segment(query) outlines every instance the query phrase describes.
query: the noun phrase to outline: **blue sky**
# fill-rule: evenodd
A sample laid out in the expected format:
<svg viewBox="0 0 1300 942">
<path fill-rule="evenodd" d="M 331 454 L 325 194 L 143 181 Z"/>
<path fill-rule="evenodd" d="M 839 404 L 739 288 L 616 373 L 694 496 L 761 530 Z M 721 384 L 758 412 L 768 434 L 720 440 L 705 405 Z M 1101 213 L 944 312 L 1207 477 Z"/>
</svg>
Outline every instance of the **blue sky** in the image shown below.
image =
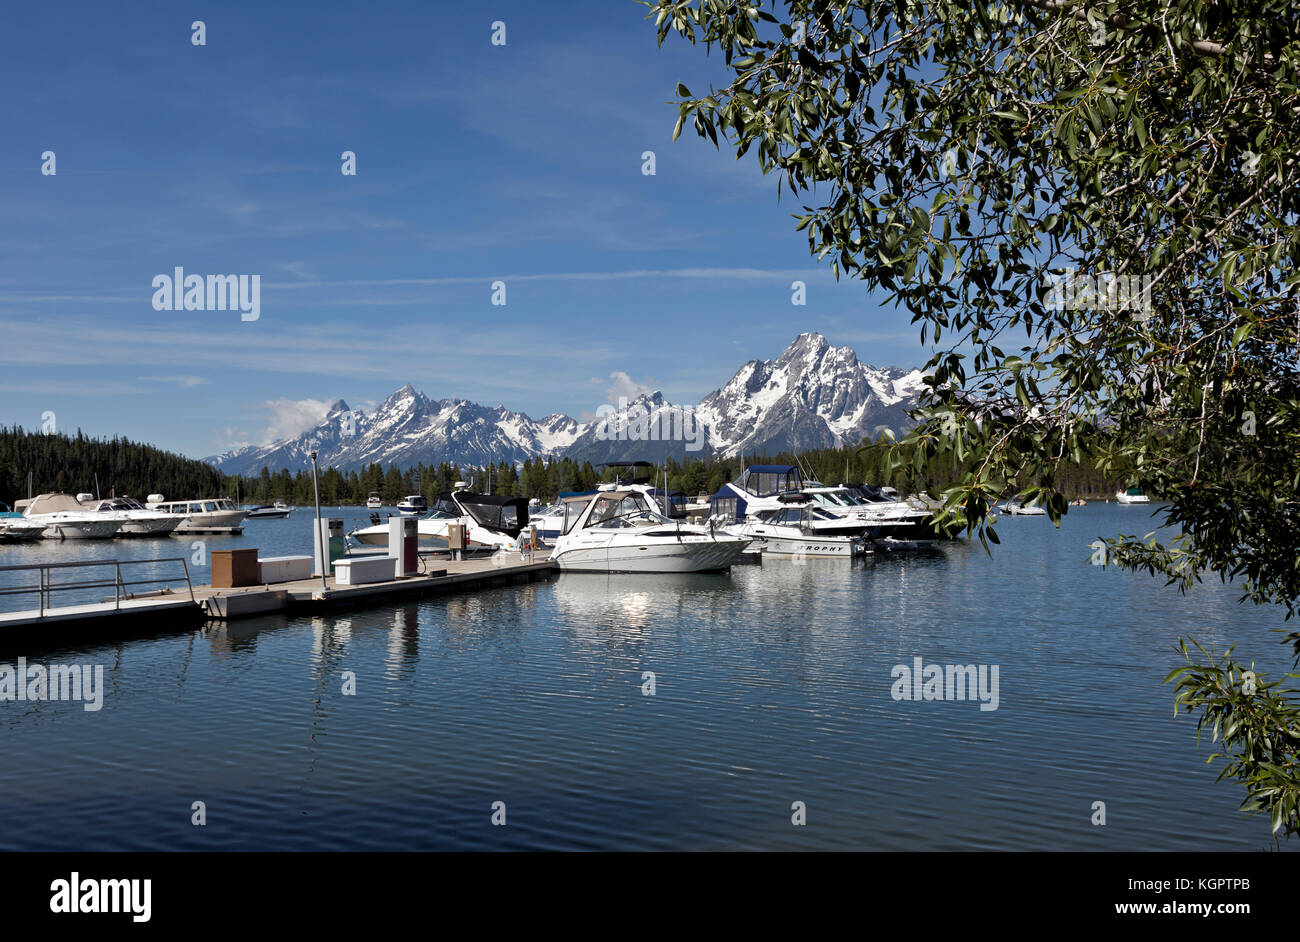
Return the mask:
<svg viewBox="0 0 1300 942">
<path fill-rule="evenodd" d="M 721 65 L 679 40 L 659 49 L 644 7 L 630 1 L 534 3 L 88 3 L 7 5 L 0 15 L 0 109 L 0 422 L 34 428 L 52 411 L 61 430 L 127 436 L 199 457 L 296 430 L 320 404 L 339 397 L 364 409 L 408 381 L 434 398 L 456 396 L 529 413 L 589 415 L 620 391 L 651 386 L 680 404 L 697 402 L 749 359 L 775 357 L 800 331 L 817 330 L 875 365 L 920 365 L 928 356 L 907 316 L 815 265 L 790 216 L 799 206 L 759 172 L 752 154 L 740 162 L 687 133 L 671 143 L 676 81 L 701 91 Z M 232 311 L 156 311 L 151 280 L 180 266 L 194 274 L 258 274 L 261 279 L 261 316 L 249 323 Z M 790 304 L 794 279 L 807 282 L 807 306 Z M 207 45 L 191 44 L 191 21 L 204 21 Z M 356 176 L 339 172 L 345 149 L 356 153 Z M 491 45 L 493 21 L 506 24 L 506 45 Z M 655 176 L 642 175 L 642 152 L 655 151 Z M 506 305 L 490 303 L 496 280 L 506 282 Z M 56 175 L 41 174 L 43 152 L 55 152 Z"/>
</svg>

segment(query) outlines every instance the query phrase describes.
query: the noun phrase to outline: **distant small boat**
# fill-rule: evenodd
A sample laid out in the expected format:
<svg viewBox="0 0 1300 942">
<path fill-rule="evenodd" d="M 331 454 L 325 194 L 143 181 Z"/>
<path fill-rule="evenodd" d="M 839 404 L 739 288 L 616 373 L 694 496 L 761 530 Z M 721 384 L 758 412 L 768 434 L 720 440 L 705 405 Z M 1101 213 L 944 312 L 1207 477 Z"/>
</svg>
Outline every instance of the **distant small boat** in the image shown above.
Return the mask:
<svg viewBox="0 0 1300 942">
<path fill-rule="evenodd" d="M 378 509 L 382 507 L 382 501 L 379 492 L 370 492 L 366 502 L 366 507 L 369 509 Z"/>
<path fill-rule="evenodd" d="M 1019 502 L 1011 501 L 1004 504 L 1001 508 L 1007 515 L 1020 516 L 1032 516 L 1045 515 L 1046 512 L 1044 508 L 1031 504 L 1026 505 Z"/>
<path fill-rule="evenodd" d="M 1116 501 L 1120 504 L 1146 504 L 1150 503 L 1149 497 L 1141 493 L 1140 488 L 1132 487 L 1124 491 L 1118 491 L 1116 494 Z"/>
<path fill-rule="evenodd" d="M 419 494 L 406 496 L 396 507 L 400 515 L 407 516 L 418 515 L 427 512 L 428 506 L 426 498 Z"/>
<path fill-rule="evenodd" d="M 1080 497 L 1070 501 L 1069 506 L 1073 507 L 1077 507 L 1086 506 L 1087 502 L 1084 498 Z"/>
<path fill-rule="evenodd" d="M 247 513 L 247 519 L 259 518 L 266 519 L 277 519 L 289 517 L 292 509 L 282 501 L 277 500 L 273 505 L 263 505 L 250 508 Z"/>
</svg>

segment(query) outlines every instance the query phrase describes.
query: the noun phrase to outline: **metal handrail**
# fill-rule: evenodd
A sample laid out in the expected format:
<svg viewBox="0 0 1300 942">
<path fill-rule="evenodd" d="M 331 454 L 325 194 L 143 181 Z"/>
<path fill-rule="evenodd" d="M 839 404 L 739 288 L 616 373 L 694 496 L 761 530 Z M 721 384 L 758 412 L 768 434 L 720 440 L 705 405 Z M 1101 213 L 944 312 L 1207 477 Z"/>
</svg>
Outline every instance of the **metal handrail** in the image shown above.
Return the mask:
<svg viewBox="0 0 1300 942">
<path fill-rule="evenodd" d="M 42 618 L 47 608 L 53 608 L 51 597 L 54 591 L 82 590 L 114 586 L 114 608 L 119 611 L 121 602 L 130 598 L 126 586 L 170 583 L 175 577 L 162 577 L 128 580 L 123 578 L 122 566 L 175 562 L 181 562 L 191 601 L 197 604 L 188 568 L 186 557 L 166 557 L 166 558 L 132 560 L 88 560 L 68 562 L 51 562 L 0 566 L 0 572 L 38 571 L 38 582 L 34 587 L 30 584 L 0 587 L 0 596 L 36 593 L 39 598 L 39 611 Z M 53 569 L 85 568 L 93 566 L 114 566 L 114 576 L 112 580 L 96 579 L 55 584 L 51 579 Z"/>
</svg>

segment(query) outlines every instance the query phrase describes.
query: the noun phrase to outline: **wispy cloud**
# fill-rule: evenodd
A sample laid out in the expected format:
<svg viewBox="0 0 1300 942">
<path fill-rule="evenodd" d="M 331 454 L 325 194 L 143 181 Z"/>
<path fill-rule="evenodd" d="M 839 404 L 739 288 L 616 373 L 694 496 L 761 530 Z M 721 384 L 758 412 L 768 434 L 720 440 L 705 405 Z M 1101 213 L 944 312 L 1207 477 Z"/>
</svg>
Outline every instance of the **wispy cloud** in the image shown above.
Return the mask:
<svg viewBox="0 0 1300 942">
<path fill-rule="evenodd" d="M 268 424 L 262 439 L 262 444 L 296 437 L 318 426 L 327 414 L 331 402 L 307 398 L 297 400 L 286 398 L 280 398 L 262 403 L 262 408 L 268 413 Z"/>
<path fill-rule="evenodd" d="M 209 382 L 205 377 L 191 375 L 144 375 L 135 377 L 138 381 L 163 383 L 175 385 L 182 388 L 192 388 Z"/>
</svg>

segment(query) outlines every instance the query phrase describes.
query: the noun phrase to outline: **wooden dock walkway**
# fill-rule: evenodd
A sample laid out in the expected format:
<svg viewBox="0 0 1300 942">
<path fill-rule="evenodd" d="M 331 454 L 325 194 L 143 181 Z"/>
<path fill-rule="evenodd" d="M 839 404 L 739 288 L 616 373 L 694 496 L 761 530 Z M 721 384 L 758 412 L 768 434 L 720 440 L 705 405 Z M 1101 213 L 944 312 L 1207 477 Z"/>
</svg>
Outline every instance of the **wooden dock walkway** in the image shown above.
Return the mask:
<svg viewBox="0 0 1300 942">
<path fill-rule="evenodd" d="M 400 599 L 458 591 L 468 591 L 551 578 L 554 568 L 548 554 L 535 553 L 530 561 L 521 560 L 517 554 L 501 557 L 455 560 L 423 557 L 426 572 L 399 579 L 354 586 L 338 586 L 331 575 L 323 587 L 320 577 L 262 586 L 231 588 L 195 587 L 195 597 L 210 619 L 227 620 L 280 611 L 316 611 L 327 608 L 386 603 L 390 599 Z"/>
<path fill-rule="evenodd" d="M 0 614 L 0 653 L 28 653 L 37 650 L 191 630 L 207 622 L 223 622 L 270 614 L 302 614 L 340 608 L 379 606 L 402 600 L 456 592 L 465 592 L 550 579 L 555 571 L 548 552 L 541 551 L 524 560 L 516 553 L 491 557 L 459 560 L 422 556 L 423 573 L 388 581 L 353 586 L 336 584 L 332 575 L 323 587 L 320 577 L 283 583 L 235 588 L 195 585 L 191 588 L 183 582 L 179 588 L 109 599 L 104 602 L 62 606 Z"/>
</svg>

